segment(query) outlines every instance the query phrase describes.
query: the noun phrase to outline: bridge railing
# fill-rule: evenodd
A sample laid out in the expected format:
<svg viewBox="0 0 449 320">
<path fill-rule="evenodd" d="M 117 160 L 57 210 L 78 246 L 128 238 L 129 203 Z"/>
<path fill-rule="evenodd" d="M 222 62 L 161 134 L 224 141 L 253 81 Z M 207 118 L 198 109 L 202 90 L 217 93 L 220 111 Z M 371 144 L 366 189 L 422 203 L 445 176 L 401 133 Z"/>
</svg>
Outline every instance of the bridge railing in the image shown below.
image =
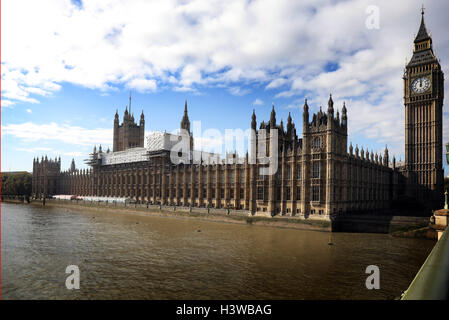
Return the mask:
<svg viewBox="0 0 449 320">
<path fill-rule="evenodd" d="M 420 269 L 412 282 L 401 298 L 403 300 L 449 300 L 449 227 L 447 227 L 440 239 L 439 239 L 428 257 Z"/>
</svg>

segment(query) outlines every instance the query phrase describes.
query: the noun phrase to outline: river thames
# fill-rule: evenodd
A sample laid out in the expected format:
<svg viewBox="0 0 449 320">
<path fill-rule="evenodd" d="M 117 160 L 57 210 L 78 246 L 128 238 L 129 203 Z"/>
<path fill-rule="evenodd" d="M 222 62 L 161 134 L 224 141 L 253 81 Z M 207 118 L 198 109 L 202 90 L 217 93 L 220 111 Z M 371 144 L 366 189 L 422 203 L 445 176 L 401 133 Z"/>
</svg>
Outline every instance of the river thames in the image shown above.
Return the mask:
<svg viewBox="0 0 449 320">
<path fill-rule="evenodd" d="M 1 203 L 1 248 L 2 252 L 1 285 L 3 299 L 395 299 L 407 288 L 434 245 L 432 240 L 395 238 L 384 234 L 330 233 L 313 231 L 199 221 L 194 219 L 173 218 L 138 215 L 122 212 L 108 213 Z M 65 285 L 67 265 L 77 265 L 80 271 L 80 290 L 68 290 Z M 364 271 L 369 264 L 380 268 L 380 290 L 368 290 L 364 284 L 368 275 Z M 328 245 L 330 235 L 334 245 Z"/>
</svg>

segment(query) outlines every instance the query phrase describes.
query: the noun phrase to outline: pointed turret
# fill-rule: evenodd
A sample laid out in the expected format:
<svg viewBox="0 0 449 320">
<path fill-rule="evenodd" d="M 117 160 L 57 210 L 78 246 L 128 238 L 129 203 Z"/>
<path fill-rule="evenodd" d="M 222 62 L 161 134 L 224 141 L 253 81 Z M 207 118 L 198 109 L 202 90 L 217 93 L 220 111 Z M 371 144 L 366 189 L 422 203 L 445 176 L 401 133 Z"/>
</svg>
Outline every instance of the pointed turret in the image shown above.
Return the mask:
<svg viewBox="0 0 449 320">
<path fill-rule="evenodd" d="M 305 98 L 305 102 L 303 108 L 303 132 L 307 131 L 308 126 L 309 122 L 309 109 L 307 101 L 307 98 Z"/>
<path fill-rule="evenodd" d="M 140 118 L 140 125 L 144 124 L 144 121 L 145 123 L 143 108 L 142 111 Z"/>
<path fill-rule="evenodd" d="M 187 98 L 185 101 L 185 106 L 183 118 L 182 118 L 180 126 L 181 129 L 187 130 L 187 132 L 190 132 L 190 121 L 188 115 L 187 102 Z"/>
<path fill-rule="evenodd" d="M 328 109 L 327 111 L 329 116 L 332 117 L 334 116 L 334 109 L 333 107 L 334 103 L 332 99 L 332 95 L 331 93 L 328 101 Z"/>
<path fill-rule="evenodd" d="M 72 171 L 70 172 L 74 172 L 76 170 L 75 161 L 73 157 L 72 159 L 71 166 L 70 170 Z"/>
<path fill-rule="evenodd" d="M 388 166 L 389 160 L 389 155 L 387 145 L 386 146 L 384 151 L 383 162 L 384 166 Z"/>
<path fill-rule="evenodd" d="M 349 152 L 352 157 L 353 154 L 353 149 L 352 142 L 350 142 L 349 148 Z"/>
<path fill-rule="evenodd" d="M 287 119 L 287 133 L 286 131 L 288 138 L 291 138 L 293 127 L 291 114 L 290 111 Z"/>
<path fill-rule="evenodd" d="M 252 130 L 256 130 L 257 125 L 256 118 L 255 110 L 253 108 L 253 111 L 251 119 L 251 128 Z"/>
<path fill-rule="evenodd" d="M 342 119 L 341 124 L 344 126 L 348 125 L 347 124 L 347 110 L 345 104 L 345 102 L 343 102 L 342 115 Z"/>
<path fill-rule="evenodd" d="M 272 106 L 272 109 L 270 117 L 270 128 L 275 128 L 276 126 L 276 114 L 274 108 L 274 103 Z"/>
<path fill-rule="evenodd" d="M 126 106 L 124 114 L 123 122 L 124 120 L 124 122 L 128 120 L 129 118 L 128 107 Z"/>
</svg>

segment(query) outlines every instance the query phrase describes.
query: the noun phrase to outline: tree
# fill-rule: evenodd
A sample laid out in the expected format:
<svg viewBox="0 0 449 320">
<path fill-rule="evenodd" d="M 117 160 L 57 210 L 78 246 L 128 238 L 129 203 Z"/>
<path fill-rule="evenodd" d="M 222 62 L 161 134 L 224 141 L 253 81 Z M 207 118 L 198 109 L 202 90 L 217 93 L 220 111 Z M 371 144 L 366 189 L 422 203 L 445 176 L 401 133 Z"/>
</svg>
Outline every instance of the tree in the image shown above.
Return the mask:
<svg viewBox="0 0 449 320">
<path fill-rule="evenodd" d="M 31 173 L 25 172 L 5 172 L 1 174 L 1 191 L 2 195 L 12 195 L 29 196 L 31 195 L 32 177 Z"/>
</svg>

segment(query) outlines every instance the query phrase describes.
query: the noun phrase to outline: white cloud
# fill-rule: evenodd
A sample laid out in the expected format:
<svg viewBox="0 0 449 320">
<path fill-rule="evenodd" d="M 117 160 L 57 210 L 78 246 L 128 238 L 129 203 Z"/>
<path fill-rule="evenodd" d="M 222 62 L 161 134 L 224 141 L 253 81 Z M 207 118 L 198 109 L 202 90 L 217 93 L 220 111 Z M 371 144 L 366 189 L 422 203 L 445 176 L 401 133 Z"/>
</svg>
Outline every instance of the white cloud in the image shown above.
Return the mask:
<svg viewBox="0 0 449 320">
<path fill-rule="evenodd" d="M 8 100 L 2 99 L 1 102 L 1 107 L 10 107 L 14 105 L 15 103 L 15 102 Z"/>
<path fill-rule="evenodd" d="M 141 92 L 151 91 L 155 91 L 157 87 L 157 84 L 155 80 L 150 79 L 133 79 L 126 85 L 130 88 L 135 89 Z"/>
<path fill-rule="evenodd" d="M 233 95 L 240 96 L 241 96 L 245 95 L 251 92 L 250 91 L 249 89 L 244 89 L 240 87 L 232 87 L 227 90 Z"/>
<path fill-rule="evenodd" d="M 258 98 L 254 100 L 252 104 L 255 105 L 263 105 L 263 101 L 260 99 Z"/>
<path fill-rule="evenodd" d="M 32 110 L 28 108 L 27 110 L 26 108 L 26 112 L 30 114 L 32 113 Z"/>
<path fill-rule="evenodd" d="M 16 147 L 18 148 L 14 148 L 14 150 L 22 152 L 33 153 L 31 154 L 43 153 L 50 152 L 54 149 L 46 147 L 38 147 L 24 148 Z"/>
<path fill-rule="evenodd" d="M 380 8 L 380 30 L 370 30 L 365 27 L 366 9 L 374 1 L 368 0 L 341 1 L 325 0 L 284 1 L 278 0 L 255 1 L 233 0 L 154 1 L 98 0 L 84 1 L 82 8 L 69 1 L 38 1 L 11 0 L 2 2 L 2 106 L 11 106 L 16 102 L 38 103 L 40 98 L 60 89 L 63 82 L 108 91 L 122 85 L 144 92 L 167 88 L 177 91 L 192 91 L 196 93 L 204 86 L 220 86 L 228 88 L 230 94 L 242 96 L 251 92 L 251 84 L 260 84 L 262 88 L 283 91 L 274 93 L 279 98 L 294 98 L 305 95 L 309 98 L 312 109 L 325 104 L 330 90 L 340 105 L 342 100 L 348 101 L 349 125 L 351 132 L 382 141 L 392 140 L 398 145 L 403 138 L 402 75 L 405 56 L 411 57 L 413 34 L 418 31 L 420 0 L 407 1 L 407 6 L 398 1 L 379 0 L 374 3 Z M 449 71 L 449 37 L 446 13 L 449 9 L 449 1 L 433 1 L 426 4 L 427 27 L 432 31 L 434 43 L 446 75 Z M 328 63 L 338 67 L 331 69 L 327 67 Z"/>
<path fill-rule="evenodd" d="M 85 156 L 85 154 L 81 152 L 77 151 L 72 151 L 74 152 L 66 152 L 62 154 L 66 156 L 78 157 Z"/>
<path fill-rule="evenodd" d="M 289 82 L 288 81 L 288 80 L 284 78 L 278 78 L 273 80 L 264 88 L 269 89 L 274 89 L 282 86 Z"/>
<path fill-rule="evenodd" d="M 102 144 L 104 146 L 111 145 L 112 139 L 111 129 L 88 129 L 80 127 L 54 123 L 46 124 L 38 124 L 31 122 L 26 122 L 21 124 L 6 124 L 1 127 L 1 135 L 4 136 L 9 135 L 20 139 L 25 142 L 46 141 L 56 141 L 69 144 L 81 146 L 84 145 L 89 146 Z"/>
</svg>

